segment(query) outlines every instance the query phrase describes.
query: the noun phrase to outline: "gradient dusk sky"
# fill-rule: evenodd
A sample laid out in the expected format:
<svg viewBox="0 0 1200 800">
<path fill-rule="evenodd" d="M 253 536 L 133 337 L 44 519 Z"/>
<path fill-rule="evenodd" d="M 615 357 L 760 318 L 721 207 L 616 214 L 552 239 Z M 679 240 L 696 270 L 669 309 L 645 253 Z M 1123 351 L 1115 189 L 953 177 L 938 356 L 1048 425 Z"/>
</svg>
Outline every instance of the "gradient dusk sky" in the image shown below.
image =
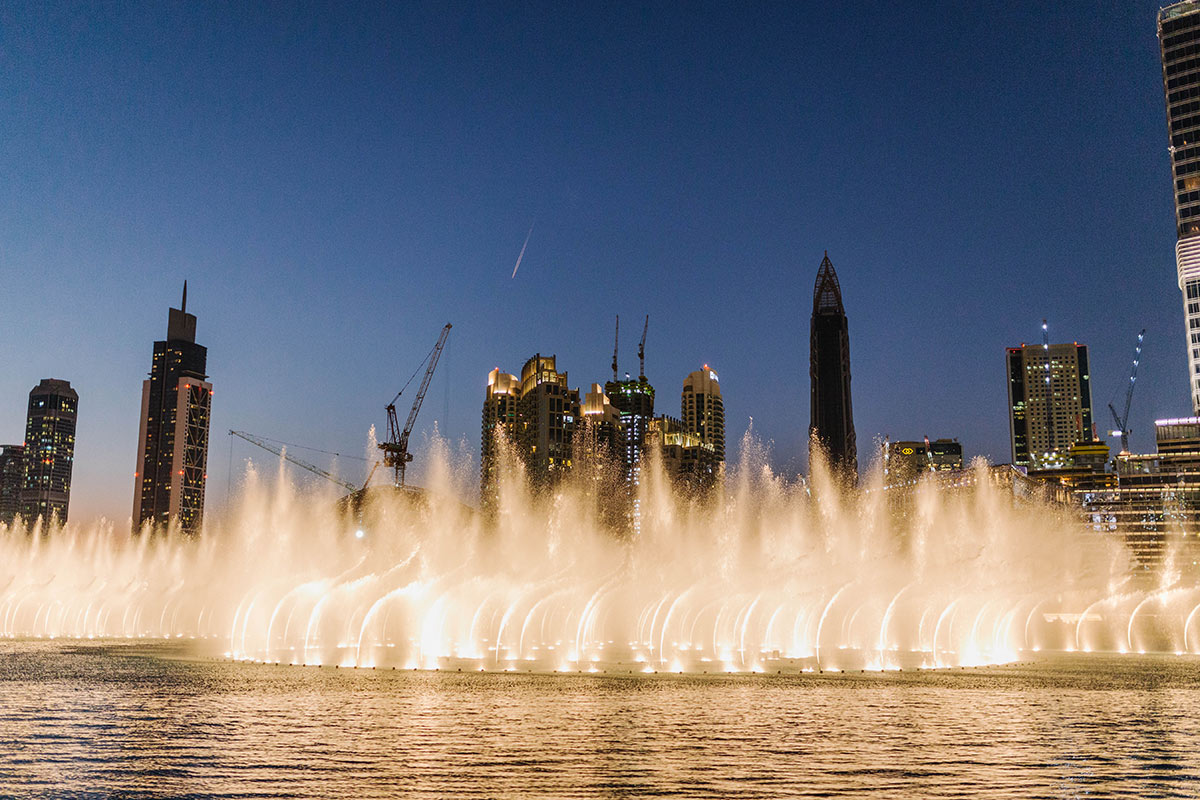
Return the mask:
<svg viewBox="0 0 1200 800">
<path fill-rule="evenodd" d="M 806 466 L 809 319 L 814 276 L 827 249 L 840 278 L 850 325 L 854 408 L 861 463 L 871 459 L 873 438 L 959 437 L 967 455 L 1009 460 L 1003 347 L 1039 340 L 1043 316 L 1055 340 L 1090 344 L 1097 421 L 1109 428 L 1106 402 L 1121 403 L 1137 331 L 1148 330 L 1132 420 L 1134 449 L 1153 449 L 1152 419 L 1189 414 L 1182 306 L 1175 282 L 1172 195 L 1153 3 L 724 4 L 402 3 L 368 5 L 3 3 L 0 20 L 0 442 L 21 442 L 27 393 L 43 377 L 67 378 L 81 395 L 71 519 L 130 516 L 141 385 L 185 277 L 215 390 L 207 511 L 218 514 L 247 457 L 271 458 L 225 436 L 230 428 L 361 456 L 370 424 L 385 425 L 384 407 L 450 321 L 455 326 L 413 440 L 438 427 L 477 457 L 484 383 L 492 366 L 516 373 L 532 353 L 555 353 L 578 388 L 609 377 L 614 313 L 622 316 L 622 370 L 635 371 L 642 316 L 650 313 L 646 372 L 658 391 L 656 410 L 678 416 L 682 378 L 707 362 L 721 374 L 732 460 L 751 419 L 778 468 L 793 474 Z M 535 226 L 517 276 L 509 277 L 531 223 Z"/>
</svg>

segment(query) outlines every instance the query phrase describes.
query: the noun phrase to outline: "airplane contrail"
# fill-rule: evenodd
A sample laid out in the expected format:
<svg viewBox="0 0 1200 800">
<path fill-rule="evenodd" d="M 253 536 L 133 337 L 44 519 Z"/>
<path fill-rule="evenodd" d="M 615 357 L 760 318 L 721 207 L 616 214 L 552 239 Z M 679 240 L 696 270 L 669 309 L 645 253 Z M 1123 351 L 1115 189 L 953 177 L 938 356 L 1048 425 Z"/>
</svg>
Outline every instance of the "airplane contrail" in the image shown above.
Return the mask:
<svg viewBox="0 0 1200 800">
<path fill-rule="evenodd" d="M 517 259 L 511 277 L 514 278 L 518 270 L 534 226 L 531 222 L 531 226 Z"/>
</svg>

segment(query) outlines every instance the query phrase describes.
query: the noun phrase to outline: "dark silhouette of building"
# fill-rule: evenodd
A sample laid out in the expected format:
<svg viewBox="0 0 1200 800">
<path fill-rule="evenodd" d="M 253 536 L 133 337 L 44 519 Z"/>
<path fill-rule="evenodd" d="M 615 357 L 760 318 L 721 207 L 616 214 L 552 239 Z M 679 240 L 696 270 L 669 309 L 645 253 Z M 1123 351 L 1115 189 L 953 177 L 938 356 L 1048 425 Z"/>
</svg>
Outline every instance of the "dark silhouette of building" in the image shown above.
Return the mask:
<svg viewBox="0 0 1200 800">
<path fill-rule="evenodd" d="M 152 366 L 149 377 L 143 384 L 138 467 L 135 477 L 133 520 L 136 528 L 147 522 L 157 526 L 176 520 L 185 532 L 194 533 L 200 529 L 203 513 L 212 390 L 206 374 L 206 348 L 195 342 L 196 316 L 186 312 L 187 288 L 185 281 L 181 309 L 169 308 L 167 340 L 155 342 Z"/>
<path fill-rule="evenodd" d="M 1185 310 L 1190 395 L 1194 413 L 1200 416 L 1200 57 L 1200 4 L 1189 0 L 1161 9 L 1158 16 L 1158 36 L 1160 43 L 1176 216 L 1177 243 L 1176 247 L 1177 285 L 1182 293 Z"/>
<path fill-rule="evenodd" d="M 24 452 L 25 472 L 23 486 L 20 495 L 20 514 L 30 523 L 40 517 L 48 521 L 55 515 L 61 523 L 67 521 L 73 463 L 78 405 L 78 395 L 67 380 L 44 379 L 29 393 L 29 400 Z"/>
<path fill-rule="evenodd" d="M 810 333 L 810 362 L 811 404 L 810 441 L 814 436 L 826 451 L 832 466 L 852 479 L 857 479 L 856 438 L 852 416 L 850 359 L 848 325 L 838 280 L 832 264 L 826 253 L 820 265 L 815 283 Z"/>
<path fill-rule="evenodd" d="M 0 523 L 11 526 L 20 511 L 20 493 L 23 487 L 25 476 L 25 449 L 23 445 L 0 445 Z"/>
</svg>

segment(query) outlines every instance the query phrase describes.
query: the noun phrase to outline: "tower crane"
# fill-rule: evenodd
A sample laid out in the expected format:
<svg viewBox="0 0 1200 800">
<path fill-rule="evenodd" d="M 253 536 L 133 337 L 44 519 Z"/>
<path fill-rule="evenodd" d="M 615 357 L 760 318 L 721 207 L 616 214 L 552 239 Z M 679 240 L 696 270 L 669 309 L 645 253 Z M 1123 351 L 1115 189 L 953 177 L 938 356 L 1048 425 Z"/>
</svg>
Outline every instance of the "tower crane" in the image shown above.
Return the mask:
<svg viewBox="0 0 1200 800">
<path fill-rule="evenodd" d="M 1043 353 L 1045 360 L 1044 371 L 1047 450 L 1046 455 L 1055 450 L 1054 421 L 1054 410 L 1051 374 L 1051 360 L 1049 352 L 1048 322 L 1044 318 L 1042 323 Z"/>
<path fill-rule="evenodd" d="M 648 315 L 647 313 L 645 320 L 643 332 L 639 345 L 638 352 L 640 364 L 640 371 L 639 380 L 644 382 L 646 379 L 644 366 L 645 344 L 648 327 Z"/>
<path fill-rule="evenodd" d="M 326 479 L 342 487 L 351 493 L 355 493 L 365 489 L 380 462 L 375 463 L 362 487 L 357 486 L 287 452 L 285 448 L 278 447 L 259 437 L 244 431 L 229 430 L 229 435 L 236 436 L 269 452 L 273 453 L 294 465 Z"/>
<path fill-rule="evenodd" d="M 618 371 L 619 328 L 619 314 L 616 317 L 616 328 L 614 346 L 614 352 L 612 364 L 613 376 L 613 382 L 615 383 L 619 380 Z"/>
<path fill-rule="evenodd" d="M 1128 452 L 1128 439 L 1129 435 L 1128 422 L 1132 398 L 1134 390 L 1143 342 L 1146 331 L 1144 329 L 1138 334 L 1129 382 L 1126 392 L 1125 402 L 1122 415 L 1118 415 L 1112 403 L 1107 404 L 1117 428 L 1110 432 L 1112 436 L 1119 436 L 1121 441 L 1121 452 Z"/>
<path fill-rule="evenodd" d="M 448 322 L 442 330 L 437 342 L 422 363 L 426 368 L 404 428 L 400 430 L 395 404 L 416 375 L 416 371 L 386 407 L 388 422 L 388 440 L 377 445 L 383 452 L 383 465 L 393 469 L 395 486 L 404 486 L 406 465 L 414 458 L 408 450 L 409 438 L 452 325 Z"/>
</svg>

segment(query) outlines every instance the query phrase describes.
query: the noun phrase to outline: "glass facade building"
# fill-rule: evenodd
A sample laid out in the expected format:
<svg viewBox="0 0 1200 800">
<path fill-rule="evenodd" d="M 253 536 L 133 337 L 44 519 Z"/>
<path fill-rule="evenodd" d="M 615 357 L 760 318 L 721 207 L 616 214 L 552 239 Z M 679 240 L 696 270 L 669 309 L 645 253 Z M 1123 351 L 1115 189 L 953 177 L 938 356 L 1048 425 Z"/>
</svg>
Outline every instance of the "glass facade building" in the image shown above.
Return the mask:
<svg viewBox="0 0 1200 800">
<path fill-rule="evenodd" d="M 73 464 L 78 404 L 78 395 L 67 380 L 44 379 L 29 393 L 29 399 L 24 452 L 25 473 L 20 498 L 20 515 L 31 523 L 40 517 L 46 520 L 56 516 L 61 523 L 67 521 Z"/>
<path fill-rule="evenodd" d="M 810 331 L 810 442 L 814 436 L 826 451 L 832 467 L 857 479 L 857 457 L 856 436 L 853 422 L 848 324 L 836 273 L 826 252 L 820 265 L 815 283 Z"/>
<path fill-rule="evenodd" d="M 1158 33 L 1162 62 L 1164 91 L 1175 204 L 1177 241 L 1176 248 L 1177 283 L 1182 294 L 1185 312 L 1190 394 L 1194 413 L 1200 414 L 1200 2 L 1190 0 L 1161 9 L 1158 18 Z"/>
</svg>

